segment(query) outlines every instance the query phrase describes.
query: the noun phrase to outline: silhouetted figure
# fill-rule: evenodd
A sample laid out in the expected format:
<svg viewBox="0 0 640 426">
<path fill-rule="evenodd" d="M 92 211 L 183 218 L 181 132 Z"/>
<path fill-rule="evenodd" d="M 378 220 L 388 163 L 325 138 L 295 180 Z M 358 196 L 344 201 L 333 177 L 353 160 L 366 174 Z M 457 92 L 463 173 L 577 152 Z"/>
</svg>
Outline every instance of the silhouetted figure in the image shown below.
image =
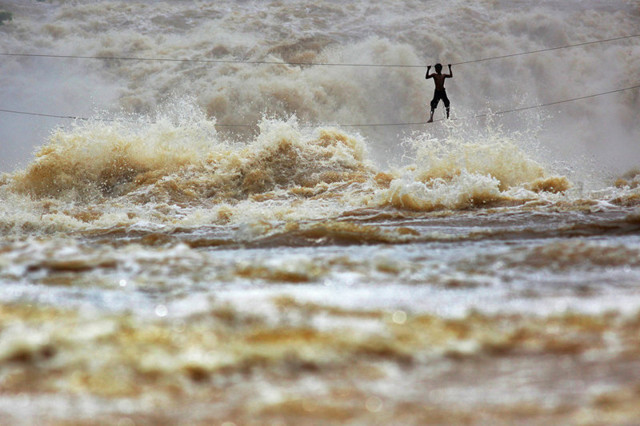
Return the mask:
<svg viewBox="0 0 640 426">
<path fill-rule="evenodd" d="M 440 100 L 442 100 L 445 106 L 447 119 L 449 118 L 450 108 L 450 102 L 447 96 L 444 86 L 446 78 L 452 78 L 453 76 L 450 63 L 448 66 L 449 70 L 449 74 L 442 74 L 442 65 L 438 63 L 434 67 L 437 73 L 429 74 L 430 66 L 428 66 L 425 78 L 426 79 L 434 78 L 435 87 L 434 96 L 430 103 L 431 107 L 431 111 L 429 123 L 433 122 L 433 118 L 434 112 Z"/>
</svg>

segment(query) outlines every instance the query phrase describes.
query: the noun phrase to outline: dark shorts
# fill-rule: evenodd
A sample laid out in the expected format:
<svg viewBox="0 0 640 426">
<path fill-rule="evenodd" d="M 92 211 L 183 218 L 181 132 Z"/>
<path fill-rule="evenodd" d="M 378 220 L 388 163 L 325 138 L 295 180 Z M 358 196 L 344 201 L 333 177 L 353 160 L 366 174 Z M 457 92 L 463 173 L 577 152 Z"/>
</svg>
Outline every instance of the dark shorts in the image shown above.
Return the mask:
<svg viewBox="0 0 640 426">
<path fill-rule="evenodd" d="M 444 89 L 442 90 L 435 90 L 434 92 L 434 96 L 430 103 L 432 111 L 433 110 L 435 110 L 440 100 L 442 100 L 445 106 L 445 108 L 449 108 L 450 104 L 450 102 L 448 98 L 445 90 Z"/>
</svg>

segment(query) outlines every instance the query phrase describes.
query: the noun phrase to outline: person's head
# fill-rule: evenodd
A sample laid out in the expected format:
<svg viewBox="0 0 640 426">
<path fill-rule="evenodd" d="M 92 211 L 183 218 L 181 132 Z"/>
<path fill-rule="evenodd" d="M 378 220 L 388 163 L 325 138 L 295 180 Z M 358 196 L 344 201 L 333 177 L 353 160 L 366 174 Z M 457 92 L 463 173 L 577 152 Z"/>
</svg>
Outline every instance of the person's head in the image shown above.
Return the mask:
<svg viewBox="0 0 640 426">
<path fill-rule="evenodd" d="M 435 66 L 435 69 L 437 73 L 440 73 L 442 69 L 442 65 L 439 63 L 438 62 Z"/>
</svg>

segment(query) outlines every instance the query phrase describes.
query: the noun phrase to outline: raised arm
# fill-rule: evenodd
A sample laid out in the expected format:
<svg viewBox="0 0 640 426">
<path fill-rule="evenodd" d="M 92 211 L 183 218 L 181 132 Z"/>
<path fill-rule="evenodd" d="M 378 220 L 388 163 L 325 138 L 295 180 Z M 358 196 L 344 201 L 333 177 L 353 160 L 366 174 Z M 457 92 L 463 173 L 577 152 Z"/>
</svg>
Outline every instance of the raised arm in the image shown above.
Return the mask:
<svg viewBox="0 0 640 426">
<path fill-rule="evenodd" d="M 430 64 L 427 68 L 426 75 L 425 74 L 425 79 L 428 79 L 432 77 L 433 76 L 429 75 L 429 72 L 431 67 Z"/>
<path fill-rule="evenodd" d="M 452 70 L 451 68 L 451 64 L 448 65 L 449 70 L 449 74 L 447 75 L 445 75 L 445 77 L 450 78 L 454 77 L 453 76 Z"/>
</svg>

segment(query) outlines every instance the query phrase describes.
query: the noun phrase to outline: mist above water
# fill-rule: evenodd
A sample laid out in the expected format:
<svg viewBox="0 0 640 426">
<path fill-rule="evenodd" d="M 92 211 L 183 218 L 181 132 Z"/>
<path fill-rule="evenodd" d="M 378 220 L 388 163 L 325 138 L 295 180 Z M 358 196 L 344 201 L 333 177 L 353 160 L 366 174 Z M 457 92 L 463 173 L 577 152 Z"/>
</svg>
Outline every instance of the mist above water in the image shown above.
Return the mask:
<svg viewBox="0 0 640 426">
<path fill-rule="evenodd" d="M 13 19 L 0 26 L 0 51 L 110 57 L 226 59 L 232 60 L 413 65 L 458 62 L 635 34 L 640 16 L 637 8 L 627 1 L 513 2 L 412 1 L 351 4 L 329 1 L 309 3 L 300 1 L 256 2 L 134 2 L 28 3 L 5 1 L 0 7 L 13 13 Z M 5 57 L 0 64 L 0 104 L 1 108 L 52 114 L 88 117 L 106 109 L 117 116 L 136 114 L 154 116 L 162 105 L 187 97 L 219 124 L 246 124 L 252 127 L 217 127 L 222 137 L 245 141 L 255 139 L 262 116 L 286 119 L 295 114 L 301 123 L 340 124 L 426 122 L 433 83 L 425 80 L 423 68 L 344 67 L 202 63 L 122 60 L 95 60 Z M 454 79 L 446 82 L 454 116 L 459 118 L 584 96 L 636 85 L 635 75 L 640 63 L 640 49 L 636 38 L 453 67 Z M 640 97 L 636 91 L 625 92 L 494 118 L 507 132 L 535 133 L 541 157 L 569 164 L 592 175 L 591 164 L 597 163 L 603 178 L 636 166 L 640 157 L 638 119 Z M 69 125 L 69 120 L 4 114 L 0 114 L 0 170 L 11 171 L 30 163 L 35 147 L 45 143 L 53 127 Z M 415 130 L 438 138 L 441 124 L 430 126 L 347 128 L 364 136 L 372 159 L 383 164 L 401 163 L 405 151 L 401 142 Z M 464 124 L 483 134 L 486 124 L 483 120 Z M 435 118 L 444 114 L 440 106 Z"/>
</svg>

